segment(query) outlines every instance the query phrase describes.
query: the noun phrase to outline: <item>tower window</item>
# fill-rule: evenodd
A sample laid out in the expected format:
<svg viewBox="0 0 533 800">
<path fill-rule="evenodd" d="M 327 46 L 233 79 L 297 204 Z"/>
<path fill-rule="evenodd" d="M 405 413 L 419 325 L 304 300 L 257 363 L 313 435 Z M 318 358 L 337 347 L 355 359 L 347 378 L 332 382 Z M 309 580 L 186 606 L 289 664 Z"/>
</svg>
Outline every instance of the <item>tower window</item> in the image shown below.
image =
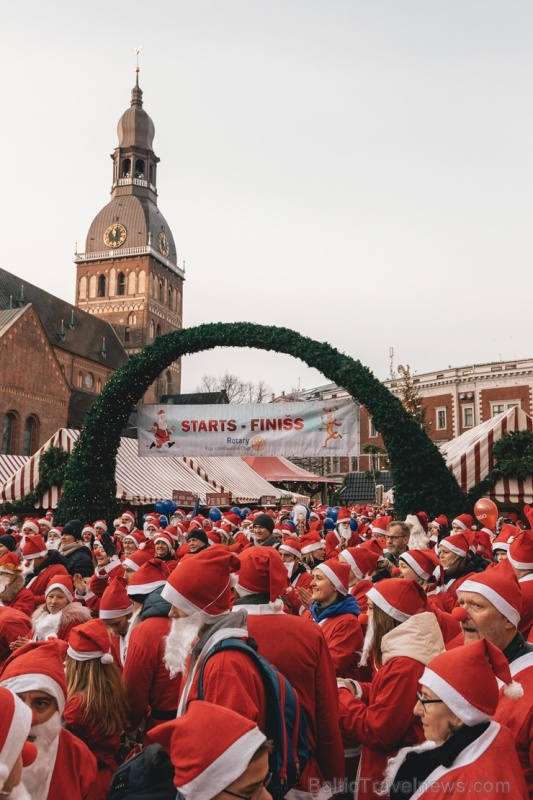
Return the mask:
<svg viewBox="0 0 533 800">
<path fill-rule="evenodd" d="M 127 342 L 131 341 L 130 340 L 130 327 L 125 327 L 124 337 L 124 341 Z"/>
<path fill-rule="evenodd" d="M 122 176 L 123 178 L 127 178 L 131 177 L 131 160 L 127 158 L 123 160 L 122 167 Z"/>
<path fill-rule="evenodd" d="M 153 339 L 155 335 L 155 326 L 153 320 L 150 320 L 150 324 L 149 328 L 150 332 L 150 338 Z"/>
<path fill-rule="evenodd" d="M 117 279 L 117 295 L 123 296 L 125 293 L 125 286 L 126 282 L 124 273 L 120 272 Z"/>
<path fill-rule="evenodd" d="M 15 434 L 17 418 L 13 412 L 9 412 L 4 417 L 2 439 L 2 454 L 12 454 L 14 449 Z"/>
<path fill-rule="evenodd" d="M 106 278 L 104 274 L 103 274 L 99 276 L 98 281 L 98 297 L 105 297 L 106 293 Z"/>
<path fill-rule="evenodd" d="M 159 323 L 156 328 L 156 337 L 161 335 L 161 327 Z"/>
<path fill-rule="evenodd" d="M 170 370 L 167 370 L 166 375 L 166 393 L 168 394 L 172 394 L 172 390 L 173 386 L 172 381 L 172 374 Z"/>
<path fill-rule="evenodd" d="M 79 372 L 77 378 L 77 386 L 78 388 L 82 388 L 83 386 L 83 376 L 82 372 Z"/>
<path fill-rule="evenodd" d="M 163 303 L 163 283 L 161 280 L 159 283 L 159 302 Z"/>
<path fill-rule="evenodd" d="M 25 456 L 29 456 L 33 454 L 37 443 L 37 425 L 35 417 L 29 416 L 26 421 L 24 433 L 23 454 Z"/>
<path fill-rule="evenodd" d="M 144 174 L 145 168 L 144 161 L 140 159 L 137 159 L 135 163 L 135 178 L 140 179 L 144 179 Z"/>
</svg>

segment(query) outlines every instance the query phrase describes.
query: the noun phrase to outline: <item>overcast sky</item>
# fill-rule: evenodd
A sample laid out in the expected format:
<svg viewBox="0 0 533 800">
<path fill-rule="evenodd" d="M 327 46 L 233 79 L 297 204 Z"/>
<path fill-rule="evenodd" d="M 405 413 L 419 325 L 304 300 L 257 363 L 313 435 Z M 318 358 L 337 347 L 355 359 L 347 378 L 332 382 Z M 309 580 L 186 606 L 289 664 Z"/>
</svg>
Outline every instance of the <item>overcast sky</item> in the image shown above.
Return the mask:
<svg viewBox="0 0 533 800">
<path fill-rule="evenodd" d="M 155 122 L 154 150 L 161 160 L 158 170 L 159 207 L 173 230 L 180 261 L 185 260 L 184 324 L 241 320 L 282 325 L 331 344 L 368 365 L 380 379 L 388 375 L 390 345 L 397 361 L 418 371 L 532 356 L 531 304 L 533 144 L 532 71 L 533 2 L 527 0 L 201 0 L 2 2 L 0 6 L 2 97 L 2 267 L 74 303 L 76 242 L 81 253 L 92 218 L 109 201 L 117 121 L 129 105 L 135 74 L 134 46 L 143 43 L 140 78 L 145 108 Z M 324 377 L 290 357 L 253 351 L 221 349 L 184 359 L 182 391 L 193 391 L 203 374 L 235 373 L 245 380 L 265 380 L 276 391 L 325 383 Z"/>
</svg>

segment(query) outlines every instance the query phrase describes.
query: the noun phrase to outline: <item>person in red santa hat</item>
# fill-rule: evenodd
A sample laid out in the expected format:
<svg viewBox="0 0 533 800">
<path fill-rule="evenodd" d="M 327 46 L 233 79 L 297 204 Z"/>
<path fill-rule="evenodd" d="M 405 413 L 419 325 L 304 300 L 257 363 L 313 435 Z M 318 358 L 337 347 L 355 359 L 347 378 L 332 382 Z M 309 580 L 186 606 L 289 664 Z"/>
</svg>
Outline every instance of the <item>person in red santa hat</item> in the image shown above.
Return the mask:
<svg viewBox="0 0 533 800">
<path fill-rule="evenodd" d="M 507 557 L 519 582 L 522 595 L 522 613 L 518 628 L 523 637 L 527 639 L 533 627 L 533 530 L 526 530 L 520 533 L 518 528 L 514 529 L 518 535 L 509 544 Z"/>
<path fill-rule="evenodd" d="M 335 558 L 340 552 L 348 547 L 355 547 L 360 541 L 357 531 L 358 526 L 355 520 L 352 521 L 352 517 L 348 508 L 342 507 L 339 510 L 334 530 L 327 534 L 325 538 L 326 552 L 326 559 Z"/>
<path fill-rule="evenodd" d="M 438 547 L 438 554 L 440 562 L 444 570 L 444 583 L 439 588 L 439 592 L 434 601 L 439 603 L 444 610 L 450 612 L 457 604 L 457 592 L 463 582 L 477 571 L 472 562 L 472 556 L 475 548 L 471 543 L 471 532 L 467 531 L 450 535 L 441 540 Z"/>
<path fill-rule="evenodd" d="M 162 591 L 162 597 L 172 605 L 172 626 L 165 645 L 165 661 L 171 675 L 183 674 L 184 678 L 177 714 L 182 715 L 191 701 L 198 698 L 198 685 L 199 671 L 214 644 L 226 638 L 247 638 L 246 611 L 240 610 L 230 613 L 233 600 L 232 575 L 240 569 L 241 563 L 238 557 L 223 546 L 215 545 L 193 556 L 186 556 L 170 575 L 167 584 Z M 264 731 L 266 719 L 266 702 L 264 686 L 256 667 L 245 653 L 228 650 L 219 652 L 206 661 L 204 673 L 204 699 L 231 708 L 256 723 Z"/>
<path fill-rule="evenodd" d="M 355 674 L 357 666 L 358 654 L 363 644 L 363 633 L 358 619 L 360 609 L 353 595 L 349 593 L 350 567 L 346 564 L 332 559 L 313 569 L 313 579 L 310 590 L 299 589 L 298 593 L 303 602 L 309 609 L 302 616 L 314 620 L 321 628 L 325 638 L 338 676 Z"/>
<path fill-rule="evenodd" d="M 32 632 L 32 626 L 31 619 L 24 613 L 6 606 L 0 606 L 0 671 L 3 664 L 13 651 L 12 644 L 18 640 L 31 640 Z"/>
<path fill-rule="evenodd" d="M 102 619 L 110 636 L 113 649 L 113 654 L 120 669 L 124 667 L 129 637 L 132 629 L 130 624 L 134 613 L 134 605 L 126 591 L 127 584 L 123 578 L 118 577 L 112 580 L 102 596 L 99 608 L 99 618 Z"/>
<path fill-rule="evenodd" d="M 501 650 L 509 664 L 512 676 L 523 686 L 524 694 L 519 703 L 512 702 L 501 692 L 494 720 L 509 728 L 513 736 L 530 795 L 533 796 L 533 645 L 526 643 L 518 630 L 522 607 L 522 595 L 520 585 L 507 560 L 481 574 L 473 576 L 462 584 L 458 592 L 460 608 L 454 610 L 454 615 L 460 620 L 462 635 L 447 646 L 467 644 L 484 637 Z"/>
<path fill-rule="evenodd" d="M 298 785 L 286 795 L 288 799 L 320 798 L 324 800 L 332 794 L 324 784 L 342 780 L 344 768 L 342 744 L 337 711 L 337 695 L 335 671 L 326 641 L 318 627 L 311 621 L 283 613 L 282 595 L 287 584 L 287 572 L 279 554 L 272 548 L 249 548 L 239 555 L 241 565 L 235 590 L 238 595 L 232 610 L 244 609 L 248 612 L 247 627 L 250 635 L 258 645 L 260 654 L 277 667 L 295 689 L 307 714 L 310 757 Z"/>
<path fill-rule="evenodd" d="M 339 689 L 341 724 L 345 747 L 362 746 L 358 790 L 358 800 L 381 797 L 379 791 L 388 756 L 394 755 L 401 746 L 418 744 L 424 739 L 420 720 L 413 713 L 413 701 L 424 667 L 444 649 L 443 638 L 434 614 L 427 611 L 427 597 L 420 585 L 412 580 L 389 579 L 381 581 L 368 592 L 368 624 L 361 662 L 364 666 L 371 652 L 376 672 L 370 684 L 365 684 L 343 679 Z"/>
<path fill-rule="evenodd" d="M 311 570 L 323 563 L 326 557 L 326 549 L 325 540 L 316 531 L 311 530 L 299 539 L 301 545 L 302 559 L 305 565 Z"/>
<path fill-rule="evenodd" d="M 52 638 L 57 638 L 67 641 L 72 628 L 90 619 L 91 615 L 89 609 L 74 601 L 74 591 L 72 577 L 60 575 L 52 579 L 45 592 L 45 603 L 37 608 L 32 616 L 33 634 L 28 638 L 18 638 L 12 645 L 12 649 L 22 646 L 30 640 L 40 641 Z"/>
<path fill-rule="evenodd" d="M 32 714 L 27 705 L 8 689 L 0 687 L 0 707 L 2 711 L 0 718 L 0 797 L 4 800 L 31 800 L 31 797 L 21 781 L 23 768 L 32 764 L 38 755 L 35 745 L 27 740 L 32 724 Z"/>
<path fill-rule="evenodd" d="M 161 597 L 168 578 L 168 570 L 165 563 L 157 559 L 150 559 L 131 575 L 127 588 L 127 593 L 134 607 L 128 630 L 125 636 L 126 653 L 123 674 L 123 680 L 127 691 L 129 707 L 127 731 L 135 731 L 144 720 L 148 729 L 176 715 L 181 676 L 170 676 L 164 662 L 165 642 L 170 630 L 170 604 Z"/>
<path fill-rule="evenodd" d="M 37 757 L 33 764 L 23 769 L 22 780 L 32 800 L 56 800 L 63 797 L 72 800 L 95 800 L 94 787 L 98 777 L 97 760 L 84 743 L 62 726 L 62 716 L 65 706 L 67 690 L 65 681 L 64 666 L 67 644 L 57 639 L 44 642 L 32 642 L 17 650 L 7 661 L 0 676 L 0 685 L 11 690 L 30 707 L 33 713 L 33 722 L 29 735 L 37 749 Z"/>
<path fill-rule="evenodd" d="M 427 742 L 418 747 L 402 749 L 388 765 L 385 780 L 391 800 L 405 800 L 409 798 L 445 800 L 460 794 L 473 795 L 480 794 L 488 800 L 499 800 L 503 792 L 507 795 L 524 800 L 529 797 L 511 733 L 505 726 L 491 720 L 498 704 L 499 690 L 498 681 L 504 684 L 503 692 L 515 703 L 523 692 L 522 687 L 513 680 L 507 663 L 501 651 L 484 638 L 460 648 L 440 654 L 427 665 L 421 678 L 414 712 L 421 720 Z"/>
<path fill-rule="evenodd" d="M 375 544 L 375 540 L 370 540 L 368 544 L 374 543 L 374 547 L 363 547 L 359 546 L 347 548 L 339 554 L 339 562 L 347 564 L 350 568 L 350 575 L 349 582 L 350 592 L 355 598 L 362 612 L 366 612 L 367 605 L 366 596 L 373 583 L 372 579 L 377 573 L 380 563 L 385 561 L 389 564 L 388 560 L 384 558 L 383 550 L 379 545 Z M 390 577 L 388 569 L 386 575 Z"/>
<path fill-rule="evenodd" d="M 33 612 L 35 605 L 34 596 L 31 591 L 24 587 L 24 579 L 22 573 L 22 567 L 19 556 L 16 552 L 8 552 L 0 558 L 0 600 L 2 604 L 18 610 L 30 616 Z"/>
<path fill-rule="evenodd" d="M 153 539 L 155 552 L 155 557 L 167 563 L 170 569 L 176 566 L 176 561 L 174 555 L 174 541 L 169 533 L 160 530 L 155 535 Z"/>
<path fill-rule="evenodd" d="M 93 619 L 73 629 L 70 635 L 67 653 L 65 674 L 67 687 L 67 701 L 63 714 L 67 728 L 87 745 L 98 761 L 98 780 L 94 790 L 95 799 L 105 800 L 113 772 L 119 767 L 115 757 L 121 745 L 121 736 L 126 724 L 127 702 L 125 689 L 111 651 L 111 645 L 105 623 L 99 619 Z"/>
<path fill-rule="evenodd" d="M 22 550 L 22 555 L 29 567 L 24 571 L 26 588 L 30 590 L 34 596 L 34 608 L 43 603 L 45 599 L 44 594 L 45 590 L 52 578 L 61 575 L 68 575 L 67 563 L 65 558 L 56 550 L 49 550 L 41 535 L 32 535 L 26 537 Z"/>
<path fill-rule="evenodd" d="M 286 567 L 289 579 L 289 587 L 284 596 L 293 613 L 299 614 L 304 608 L 298 595 L 296 590 L 297 588 L 310 589 L 312 581 L 312 574 L 308 568 L 302 563 L 301 540 L 294 536 L 287 536 L 280 546 L 278 551 Z"/>
<path fill-rule="evenodd" d="M 269 775 L 269 757 L 273 746 L 255 724 L 233 711 L 205 701 L 194 701 L 185 715 L 161 725 L 151 731 L 148 736 L 149 742 L 161 744 L 170 757 L 174 770 L 173 783 L 178 792 L 177 797 L 183 800 L 225 800 L 227 796 L 250 800 L 273 800 L 268 791 Z M 218 731 L 216 736 L 211 735 L 213 730 Z"/>
</svg>

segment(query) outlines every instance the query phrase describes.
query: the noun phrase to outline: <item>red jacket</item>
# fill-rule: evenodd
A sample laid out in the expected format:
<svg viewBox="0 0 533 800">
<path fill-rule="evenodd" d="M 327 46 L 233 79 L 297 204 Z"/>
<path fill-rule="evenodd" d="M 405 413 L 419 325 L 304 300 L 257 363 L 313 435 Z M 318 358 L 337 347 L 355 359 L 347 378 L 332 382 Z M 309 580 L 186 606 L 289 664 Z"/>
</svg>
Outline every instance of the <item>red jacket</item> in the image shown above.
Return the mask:
<svg viewBox="0 0 533 800">
<path fill-rule="evenodd" d="M 170 712 L 176 713 L 181 680 L 181 676 L 171 677 L 163 662 L 164 652 L 164 638 L 169 634 L 170 622 L 169 617 L 151 617 L 138 623 L 132 631 L 129 641 L 123 675 L 130 706 L 129 721 L 130 729 L 136 729 L 145 717 L 150 717 L 150 727 L 163 721 L 163 717 L 157 717 L 159 711 L 164 711 L 164 720 Z"/>
<path fill-rule="evenodd" d="M 524 773 L 529 792 L 529 796 L 533 798 L 533 653 L 527 653 L 509 664 L 513 679 L 522 685 L 525 695 L 517 700 L 513 700 L 505 696 L 503 687 L 500 691 L 500 696 L 496 712 L 493 717 L 494 720 L 506 726 L 512 733 L 520 763 Z"/>
<path fill-rule="evenodd" d="M 95 757 L 84 742 L 65 729 L 60 732 L 59 744 L 48 795 L 48 800 L 57 800 L 57 798 L 68 798 L 68 800 L 105 800 L 105 795 L 99 791 L 97 762 Z"/>
<path fill-rule="evenodd" d="M 68 570 L 61 564 L 51 564 L 36 575 L 32 577 L 26 585 L 26 589 L 30 590 L 34 597 L 34 607 L 31 612 L 38 606 L 45 602 L 45 590 L 54 577 L 68 575 Z"/>
<path fill-rule="evenodd" d="M 106 798 L 112 775 L 118 766 L 115 756 L 121 745 L 121 734 L 104 737 L 99 727 L 89 727 L 87 723 L 82 720 L 84 705 L 81 695 L 76 695 L 67 702 L 63 714 L 68 730 L 85 744 L 98 760 L 98 777 L 97 784 L 99 793 L 102 798 Z"/>
<path fill-rule="evenodd" d="M 29 616 L 18 610 L 5 606 L 0 606 L 0 666 L 12 653 L 9 646 L 16 638 L 31 638 L 31 621 Z"/>
<path fill-rule="evenodd" d="M 339 614 L 339 616 L 329 617 L 318 623 L 325 638 L 337 677 L 357 677 L 357 667 L 364 640 L 362 629 L 357 617 L 352 614 Z M 302 616 L 308 619 L 314 620 L 310 612 L 306 611 Z"/>
<path fill-rule="evenodd" d="M 335 671 L 323 636 L 314 622 L 285 614 L 259 614 L 249 613 L 247 624 L 249 635 L 257 642 L 260 654 L 279 669 L 295 689 L 306 712 L 308 723 L 309 749 L 312 754 L 300 783 L 300 788 L 308 789 L 307 779 L 316 778 L 333 782 L 335 778 L 342 779 L 344 772 L 344 754 L 337 710 L 337 689 Z"/>
</svg>

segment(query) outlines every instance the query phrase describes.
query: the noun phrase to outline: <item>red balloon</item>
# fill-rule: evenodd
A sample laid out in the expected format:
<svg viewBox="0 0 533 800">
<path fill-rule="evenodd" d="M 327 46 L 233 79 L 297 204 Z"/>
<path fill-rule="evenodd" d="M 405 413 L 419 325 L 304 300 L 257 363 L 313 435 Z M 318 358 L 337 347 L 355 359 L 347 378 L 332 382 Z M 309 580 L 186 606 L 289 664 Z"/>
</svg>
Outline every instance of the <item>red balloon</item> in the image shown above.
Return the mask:
<svg viewBox="0 0 533 800">
<path fill-rule="evenodd" d="M 475 503 L 474 512 L 477 519 L 484 526 L 494 531 L 499 514 L 498 508 L 494 502 L 488 498 L 482 497 Z"/>
</svg>

